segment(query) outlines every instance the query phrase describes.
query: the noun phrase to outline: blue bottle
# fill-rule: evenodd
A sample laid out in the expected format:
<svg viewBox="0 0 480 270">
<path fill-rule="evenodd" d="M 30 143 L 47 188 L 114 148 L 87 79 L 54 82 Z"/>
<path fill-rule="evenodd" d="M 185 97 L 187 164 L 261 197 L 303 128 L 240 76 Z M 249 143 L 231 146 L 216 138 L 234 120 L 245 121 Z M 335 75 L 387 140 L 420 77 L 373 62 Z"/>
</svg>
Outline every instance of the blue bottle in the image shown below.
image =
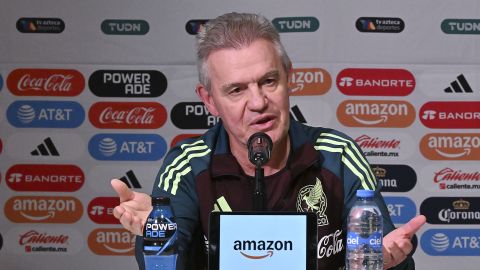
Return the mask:
<svg viewBox="0 0 480 270">
<path fill-rule="evenodd" d="M 146 270 L 176 270 L 177 252 L 177 223 L 176 225 L 174 214 L 170 204 L 170 199 L 167 197 L 152 197 L 152 204 L 153 208 L 146 221 L 143 233 L 143 251 Z"/>
<path fill-rule="evenodd" d="M 347 222 L 346 266 L 346 270 L 383 270 L 382 242 L 383 238 L 383 221 L 381 213 L 378 207 L 374 201 L 374 191 L 370 190 L 357 190 L 357 200 L 350 211 Z"/>
</svg>

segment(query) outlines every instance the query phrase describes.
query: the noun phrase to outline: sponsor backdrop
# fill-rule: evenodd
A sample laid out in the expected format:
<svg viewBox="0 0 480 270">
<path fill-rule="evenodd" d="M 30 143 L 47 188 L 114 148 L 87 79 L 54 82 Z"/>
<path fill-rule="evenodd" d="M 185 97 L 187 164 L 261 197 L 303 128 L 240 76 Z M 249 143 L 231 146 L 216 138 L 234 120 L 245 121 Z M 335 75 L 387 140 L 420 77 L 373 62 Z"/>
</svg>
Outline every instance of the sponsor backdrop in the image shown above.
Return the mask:
<svg viewBox="0 0 480 270">
<path fill-rule="evenodd" d="M 385 2 L 378 0 L 356 2 L 266 0 L 261 2 L 189 1 L 61 1 L 38 1 L 4 1 L 0 11 L 0 202 L 3 206 L 0 221 L 0 260 L 4 269 L 136 269 L 133 247 L 134 236 L 122 229 L 112 215 L 112 209 L 119 202 L 109 184 L 111 178 L 119 178 L 136 190 L 149 193 L 159 166 L 171 145 L 183 138 L 200 134 L 217 122 L 199 101 L 194 92 L 196 77 L 194 50 L 194 35 L 206 20 L 232 10 L 264 13 L 275 24 L 294 63 L 294 71 L 291 77 L 291 115 L 298 120 L 311 125 L 334 127 L 352 136 L 362 148 L 383 187 L 384 195 L 394 222 L 400 225 L 419 213 L 427 215 L 428 223 L 417 235 L 420 243 L 415 257 L 419 269 L 476 269 L 480 261 L 480 196 L 480 15 L 480 6 L 476 0 L 452 2 L 434 0 Z"/>
</svg>

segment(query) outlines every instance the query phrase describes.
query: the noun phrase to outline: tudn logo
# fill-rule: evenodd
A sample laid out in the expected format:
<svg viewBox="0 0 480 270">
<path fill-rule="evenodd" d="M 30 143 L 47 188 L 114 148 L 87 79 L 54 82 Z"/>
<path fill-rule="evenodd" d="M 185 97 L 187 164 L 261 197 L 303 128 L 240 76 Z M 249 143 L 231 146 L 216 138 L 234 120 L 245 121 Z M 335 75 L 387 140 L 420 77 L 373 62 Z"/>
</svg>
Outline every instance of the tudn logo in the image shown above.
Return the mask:
<svg viewBox="0 0 480 270">
<path fill-rule="evenodd" d="M 449 34 L 480 34 L 480 20 L 478 19 L 445 19 L 441 24 L 441 28 L 444 33 Z"/>
<path fill-rule="evenodd" d="M 411 104 L 405 101 L 385 100 L 347 100 L 338 105 L 337 112 L 337 117 L 343 125 L 351 127 L 390 127 L 394 128 L 411 126 L 415 119 L 415 109 Z"/>
<path fill-rule="evenodd" d="M 240 252 L 241 255 L 249 259 L 262 259 L 273 256 L 274 251 L 284 251 L 293 250 L 293 242 L 288 240 L 281 241 L 277 240 L 278 241 L 268 240 L 258 240 L 260 241 L 252 240 L 235 240 L 233 244 L 233 249 Z M 251 255 L 247 253 L 256 253 L 260 252 L 263 254 L 257 255 Z M 266 253 L 262 252 L 265 251 Z"/>
<path fill-rule="evenodd" d="M 436 234 L 432 235 L 430 243 L 431 243 L 433 249 L 438 252 L 442 252 L 447 250 L 449 246 L 450 245 L 448 236 L 443 233 L 434 233 Z"/>
<path fill-rule="evenodd" d="M 272 22 L 278 32 L 314 32 L 318 30 L 320 24 L 317 18 L 313 17 L 282 17 L 280 18 L 275 18 Z"/>
<path fill-rule="evenodd" d="M 58 151 L 50 137 L 46 137 L 48 138 L 44 139 L 43 143 L 39 144 L 36 149 L 31 152 L 31 155 L 36 156 L 58 156 L 60 155 Z"/>
<path fill-rule="evenodd" d="M 420 142 L 420 150 L 424 157 L 431 160 L 480 160 L 480 133 L 431 133 L 433 134 L 428 134 L 423 137 Z"/>
<path fill-rule="evenodd" d="M 293 70 L 289 79 L 289 88 L 291 92 L 290 95 L 293 96 L 320 95 L 325 94 L 331 88 L 332 80 L 330 74 L 326 70 L 318 68 L 303 68 L 301 69 L 293 69 Z"/>
<path fill-rule="evenodd" d="M 88 245 L 90 249 L 94 254 L 101 255 L 111 255 L 130 256 L 134 256 L 135 244 L 135 238 L 137 237 L 124 229 L 110 228 L 99 228 L 101 229 L 96 229 L 91 232 L 88 237 Z"/>
<path fill-rule="evenodd" d="M 451 82 L 450 87 L 445 88 L 444 91 L 444 92 L 449 93 L 454 93 L 452 92 L 459 93 L 472 93 L 473 91 L 463 74 L 460 74 L 455 81 Z"/>
<path fill-rule="evenodd" d="M 372 17 L 361 17 L 357 20 L 355 25 L 358 31 L 363 32 L 391 33 L 398 33 L 402 32 L 405 27 L 405 25 L 402 19 L 398 18 L 373 17 Z"/>
<path fill-rule="evenodd" d="M 62 19 L 56 18 L 21 18 L 17 21 L 16 26 L 17 30 L 22 33 L 55 33 L 55 34 L 63 32 L 65 28 L 65 24 Z"/>
<path fill-rule="evenodd" d="M 144 35 L 148 33 L 149 29 L 149 25 L 147 21 L 143 20 L 104 20 L 101 24 L 101 29 L 104 34 L 111 35 Z"/>
<path fill-rule="evenodd" d="M 196 35 L 205 25 L 208 21 L 209 20 L 203 19 L 197 19 L 195 20 L 190 20 L 186 23 L 185 28 L 186 32 L 191 35 Z"/>
<path fill-rule="evenodd" d="M 34 196 L 17 196 L 9 199 L 5 204 L 5 215 L 10 221 L 18 223 L 75 223 L 80 219 L 83 213 L 83 206 L 78 198 L 70 197 Z"/>
</svg>

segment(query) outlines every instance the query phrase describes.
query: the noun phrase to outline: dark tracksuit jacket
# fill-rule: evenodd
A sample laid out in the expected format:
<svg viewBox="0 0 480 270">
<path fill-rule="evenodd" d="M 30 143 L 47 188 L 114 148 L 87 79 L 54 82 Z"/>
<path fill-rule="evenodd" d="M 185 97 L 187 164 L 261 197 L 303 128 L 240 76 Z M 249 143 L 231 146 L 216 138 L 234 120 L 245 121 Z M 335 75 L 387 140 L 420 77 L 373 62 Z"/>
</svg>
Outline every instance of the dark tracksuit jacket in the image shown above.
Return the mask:
<svg viewBox="0 0 480 270">
<path fill-rule="evenodd" d="M 345 263 L 345 241 L 347 216 L 356 199 L 356 190 L 361 189 L 375 190 L 375 200 L 383 214 L 384 235 L 392 231 L 394 227 L 374 176 L 366 159 L 361 150 L 351 138 L 336 130 L 307 126 L 291 119 L 289 134 L 292 147 L 286 167 L 273 175 L 264 177 L 267 197 L 267 211 L 314 211 L 317 215 L 317 232 L 318 236 L 317 257 L 317 266 L 319 270 L 342 269 Z M 213 211 L 251 211 L 254 185 L 254 177 L 245 175 L 239 164 L 230 152 L 228 136 L 221 121 L 200 137 L 185 140 L 169 151 L 165 158 L 155 182 L 152 195 L 170 197 L 179 230 L 179 262 L 176 269 L 206 269 L 205 243 L 207 244 L 209 213 Z M 141 251 L 141 238 L 137 236 L 136 255 L 140 269 L 144 269 Z M 394 269 L 414 269 L 413 260 L 410 256 Z"/>
</svg>

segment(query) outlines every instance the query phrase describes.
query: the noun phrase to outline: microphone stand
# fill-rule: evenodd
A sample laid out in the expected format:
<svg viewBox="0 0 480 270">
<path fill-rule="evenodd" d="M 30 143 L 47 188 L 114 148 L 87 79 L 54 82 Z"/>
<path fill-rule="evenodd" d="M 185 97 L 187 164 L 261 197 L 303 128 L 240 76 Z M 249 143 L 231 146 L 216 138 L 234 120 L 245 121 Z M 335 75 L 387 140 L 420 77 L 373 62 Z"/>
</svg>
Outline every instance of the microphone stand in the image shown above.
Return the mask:
<svg viewBox="0 0 480 270">
<path fill-rule="evenodd" d="M 265 190 L 264 175 L 264 171 L 262 167 L 262 162 L 259 160 L 256 161 L 255 176 L 254 190 L 253 197 L 253 210 L 256 211 L 265 211 L 266 209 L 266 197 L 264 192 Z"/>
</svg>

